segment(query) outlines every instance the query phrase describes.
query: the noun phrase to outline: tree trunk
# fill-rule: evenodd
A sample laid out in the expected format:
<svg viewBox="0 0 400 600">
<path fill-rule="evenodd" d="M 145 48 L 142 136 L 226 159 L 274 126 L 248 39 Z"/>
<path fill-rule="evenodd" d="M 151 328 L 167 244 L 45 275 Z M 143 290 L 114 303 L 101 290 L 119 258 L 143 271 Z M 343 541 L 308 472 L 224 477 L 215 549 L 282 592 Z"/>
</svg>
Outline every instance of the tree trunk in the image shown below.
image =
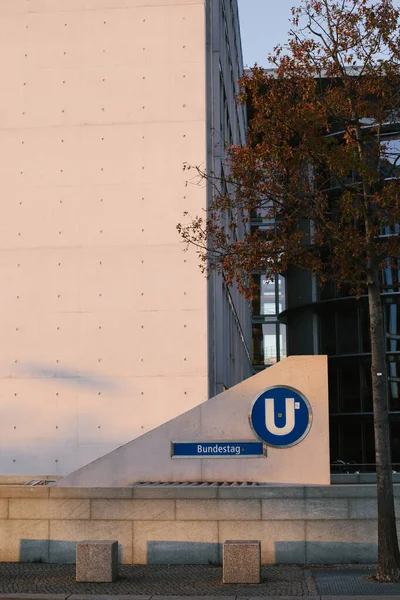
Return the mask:
<svg viewBox="0 0 400 600">
<path fill-rule="evenodd" d="M 392 473 L 388 408 L 388 388 L 385 335 L 378 269 L 374 266 L 370 272 L 371 282 L 368 286 L 372 362 L 371 366 L 376 460 L 377 494 L 378 524 L 378 559 L 377 580 L 384 582 L 400 581 L 400 556 L 397 536 L 393 494 Z"/>
<path fill-rule="evenodd" d="M 373 195 L 367 180 L 363 177 L 362 181 L 365 212 L 365 221 L 366 235 L 368 239 L 367 273 L 368 279 L 368 295 L 370 322 L 371 354 L 371 369 L 376 465 L 377 494 L 378 538 L 378 565 L 376 577 L 379 582 L 393 582 L 400 581 L 400 556 L 397 533 L 394 505 L 388 407 L 388 377 L 386 359 L 386 341 L 381 294 L 381 288 L 377 263 L 377 258 L 374 251 L 374 235 L 372 225 L 372 210 L 371 199 Z M 368 167 L 370 159 L 367 152 L 361 125 L 352 99 L 353 115 L 358 123 L 355 129 L 359 155 L 362 163 Z"/>
</svg>

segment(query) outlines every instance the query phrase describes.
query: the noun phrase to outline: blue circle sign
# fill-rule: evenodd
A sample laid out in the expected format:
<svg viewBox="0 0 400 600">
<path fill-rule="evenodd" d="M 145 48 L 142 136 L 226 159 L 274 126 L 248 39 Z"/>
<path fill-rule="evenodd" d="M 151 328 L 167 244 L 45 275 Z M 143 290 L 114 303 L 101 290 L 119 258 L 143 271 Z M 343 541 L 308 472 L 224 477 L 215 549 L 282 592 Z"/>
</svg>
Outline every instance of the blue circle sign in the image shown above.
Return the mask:
<svg viewBox="0 0 400 600">
<path fill-rule="evenodd" d="M 312 408 L 305 396 L 293 388 L 286 386 L 275 386 L 265 390 L 254 399 L 249 416 L 250 425 L 257 437 L 271 447 L 280 448 L 287 448 L 296 445 L 304 439 L 310 430 L 312 422 Z"/>
</svg>

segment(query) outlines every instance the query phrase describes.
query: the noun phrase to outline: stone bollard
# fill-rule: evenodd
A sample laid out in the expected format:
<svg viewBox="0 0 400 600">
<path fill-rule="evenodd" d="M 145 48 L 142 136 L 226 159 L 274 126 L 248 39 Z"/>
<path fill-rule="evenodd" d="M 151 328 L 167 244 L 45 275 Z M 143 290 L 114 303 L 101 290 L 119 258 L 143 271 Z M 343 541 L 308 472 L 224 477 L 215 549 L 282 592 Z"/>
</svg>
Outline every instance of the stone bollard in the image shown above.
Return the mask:
<svg viewBox="0 0 400 600">
<path fill-rule="evenodd" d="M 118 570 L 118 541 L 82 541 L 76 543 L 76 582 L 111 582 L 116 579 Z"/>
<path fill-rule="evenodd" d="M 228 540 L 223 545 L 223 583 L 248 584 L 256 584 L 260 583 L 261 543 L 262 542 L 253 540 L 242 541 Z"/>
</svg>

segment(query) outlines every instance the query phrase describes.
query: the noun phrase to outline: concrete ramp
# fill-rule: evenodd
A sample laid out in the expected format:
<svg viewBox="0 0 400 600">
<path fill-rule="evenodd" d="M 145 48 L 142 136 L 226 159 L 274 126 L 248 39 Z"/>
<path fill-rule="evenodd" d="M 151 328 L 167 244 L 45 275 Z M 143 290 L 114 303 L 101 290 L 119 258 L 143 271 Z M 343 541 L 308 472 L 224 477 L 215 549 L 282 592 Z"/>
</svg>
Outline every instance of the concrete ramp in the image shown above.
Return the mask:
<svg viewBox="0 0 400 600">
<path fill-rule="evenodd" d="M 301 484 L 330 484 L 327 360 L 326 356 L 292 356 L 194 408 L 72 473 L 57 482 L 57 486 L 105 487 L 130 485 L 136 482 L 195 482 L 238 481 Z M 249 413 L 254 398 L 265 389 L 273 386 L 288 386 L 296 389 L 307 398 L 312 409 L 312 426 L 307 436 L 298 444 L 289 448 L 267 448 L 267 456 L 255 458 L 245 457 L 171 458 L 171 441 L 199 442 L 206 441 L 243 441 L 256 440 L 249 423 Z"/>
</svg>

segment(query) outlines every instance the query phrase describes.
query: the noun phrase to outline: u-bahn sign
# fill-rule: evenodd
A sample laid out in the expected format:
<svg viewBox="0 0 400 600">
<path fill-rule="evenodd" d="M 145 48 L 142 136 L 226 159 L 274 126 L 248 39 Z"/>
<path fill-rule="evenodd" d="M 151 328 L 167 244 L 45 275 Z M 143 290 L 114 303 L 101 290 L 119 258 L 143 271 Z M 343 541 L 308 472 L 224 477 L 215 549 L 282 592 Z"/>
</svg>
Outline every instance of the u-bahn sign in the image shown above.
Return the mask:
<svg viewBox="0 0 400 600">
<path fill-rule="evenodd" d="M 277 448 L 289 448 L 301 442 L 309 432 L 312 424 L 312 408 L 306 397 L 295 389 L 287 386 L 275 386 L 266 389 L 255 398 L 252 404 L 249 416 L 250 425 L 257 438 L 264 442 L 269 446 Z"/>
</svg>

